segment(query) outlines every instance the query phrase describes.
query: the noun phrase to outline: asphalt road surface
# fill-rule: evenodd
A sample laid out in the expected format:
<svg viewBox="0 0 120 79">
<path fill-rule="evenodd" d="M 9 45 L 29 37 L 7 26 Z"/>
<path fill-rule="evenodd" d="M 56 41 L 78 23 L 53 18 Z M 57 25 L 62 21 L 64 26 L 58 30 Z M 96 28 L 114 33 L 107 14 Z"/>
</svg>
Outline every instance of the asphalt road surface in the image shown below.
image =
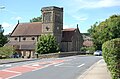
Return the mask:
<svg viewBox="0 0 120 79">
<path fill-rule="evenodd" d="M 84 72 L 89 68 L 95 63 L 101 59 L 103 58 L 99 56 L 72 56 L 70 57 L 56 58 L 44 59 L 32 61 L 24 62 L 15 63 L 7 64 L 0 65 L 0 79 L 76 79 Z"/>
</svg>

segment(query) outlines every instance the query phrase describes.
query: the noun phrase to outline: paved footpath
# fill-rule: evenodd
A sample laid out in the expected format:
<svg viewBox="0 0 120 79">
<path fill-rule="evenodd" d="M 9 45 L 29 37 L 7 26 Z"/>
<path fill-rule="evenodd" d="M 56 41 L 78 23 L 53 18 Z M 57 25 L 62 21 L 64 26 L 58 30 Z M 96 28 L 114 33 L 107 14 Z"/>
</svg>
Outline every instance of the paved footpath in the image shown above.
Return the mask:
<svg viewBox="0 0 120 79">
<path fill-rule="evenodd" d="M 83 76 L 82 74 L 78 79 L 112 79 L 109 71 L 107 68 L 105 61 L 102 59 L 100 61 L 96 63 L 91 67 L 84 73 L 83 72 Z"/>
</svg>

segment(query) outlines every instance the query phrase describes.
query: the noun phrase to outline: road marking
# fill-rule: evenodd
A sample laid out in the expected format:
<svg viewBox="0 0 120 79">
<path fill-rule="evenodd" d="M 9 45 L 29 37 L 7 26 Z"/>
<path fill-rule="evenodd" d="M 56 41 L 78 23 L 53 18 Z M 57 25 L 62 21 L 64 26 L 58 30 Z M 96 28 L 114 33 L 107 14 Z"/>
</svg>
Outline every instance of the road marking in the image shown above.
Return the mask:
<svg viewBox="0 0 120 79">
<path fill-rule="evenodd" d="M 76 59 L 76 57 L 72 58 L 75 59 Z"/>
<path fill-rule="evenodd" d="M 3 67 L 5 65 L 0 65 L 0 67 Z"/>
<path fill-rule="evenodd" d="M 1 69 L 0 74 L 1 79 L 10 79 L 8 77 L 14 76 L 19 74 L 21 73 L 10 72 L 6 70 L 2 70 Z"/>
<path fill-rule="evenodd" d="M 65 63 L 62 63 L 62 62 L 64 62 L 64 60 L 53 60 L 54 61 L 36 62 L 36 63 L 30 63 L 30 64 L 22 65 L 22 66 L 10 67 L 10 66 L 12 66 L 12 64 L 7 64 L 7 65 L 0 65 L 2 67 L 6 66 L 11 68 L 7 68 L 3 70 L 0 70 L 1 74 L 0 74 L 1 76 L 0 76 L 0 79 L 9 79 L 9 78 L 12 78 L 23 74 L 23 73 L 27 73 L 27 72 L 36 71 L 36 70 L 42 69 L 48 67 L 49 66 L 57 64 L 58 65 L 58 63 L 61 64 L 61 65 Z M 2 72 L 3 74 L 6 73 L 6 75 L 2 75 Z M 61 64 L 62 63 L 62 64 Z"/>
<path fill-rule="evenodd" d="M 60 66 L 58 67 L 76 67 L 76 66 L 72 66 L 74 65 L 71 63 L 62 63 L 54 65 L 55 67 Z M 84 66 L 86 64 L 82 64 L 78 65 L 77 67 L 80 67 Z M 76 64 L 76 63 L 75 62 L 75 64 Z M 64 64 L 64 65 L 63 66 L 63 64 Z"/>
<path fill-rule="evenodd" d="M 11 76 L 7 78 L 4 79 L 8 79 L 19 76 L 22 74 L 17 74 L 12 76 Z"/>
<path fill-rule="evenodd" d="M 13 65 L 11 64 L 7 64 L 3 65 L 0 65 L 0 67 L 11 67 Z"/>
<path fill-rule="evenodd" d="M 7 64 L 4 66 L 8 67 L 12 66 L 12 64 Z"/>
<path fill-rule="evenodd" d="M 74 66 L 57 66 L 60 67 L 76 67 Z"/>
<path fill-rule="evenodd" d="M 55 66 L 59 66 L 64 64 L 65 63 L 62 63 L 54 65 Z"/>
<path fill-rule="evenodd" d="M 72 61 L 74 59 L 66 59 L 68 60 L 64 60 L 67 61 Z"/>
<path fill-rule="evenodd" d="M 20 72 L 8 70 L 1 70 L 3 71 L 15 73 L 22 73 Z"/>
<path fill-rule="evenodd" d="M 90 70 L 94 68 L 97 63 L 98 65 L 98 62 L 101 62 L 99 61 L 104 60 L 102 59 L 97 62 L 95 63 L 87 69 L 86 68 L 85 72 L 81 73 L 83 74 L 81 75 L 76 79 L 84 79 L 84 78 L 88 73 Z"/>
<path fill-rule="evenodd" d="M 34 68 L 36 69 L 38 67 L 34 67 L 25 65 L 21 67 L 23 67 Z"/>
<path fill-rule="evenodd" d="M 85 65 L 86 64 L 82 64 L 76 67 L 81 67 Z"/>
<path fill-rule="evenodd" d="M 45 68 L 55 64 L 57 63 L 50 63 L 52 64 L 48 64 L 44 66 L 42 66 L 39 68 L 32 70 L 33 71 L 34 71 Z"/>
<path fill-rule="evenodd" d="M 31 66 L 35 66 L 33 67 L 39 66 L 39 64 L 34 64 Z"/>
<path fill-rule="evenodd" d="M 55 58 L 58 59 L 63 59 L 61 58 Z"/>
</svg>

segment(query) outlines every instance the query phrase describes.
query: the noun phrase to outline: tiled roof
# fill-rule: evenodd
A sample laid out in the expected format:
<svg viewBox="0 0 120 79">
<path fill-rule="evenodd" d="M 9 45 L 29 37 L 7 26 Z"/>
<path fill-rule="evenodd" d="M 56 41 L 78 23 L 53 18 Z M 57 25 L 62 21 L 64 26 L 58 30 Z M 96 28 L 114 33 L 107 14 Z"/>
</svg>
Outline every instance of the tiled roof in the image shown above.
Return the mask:
<svg viewBox="0 0 120 79">
<path fill-rule="evenodd" d="M 10 46 L 8 45 L 12 46 L 11 45 L 15 47 L 17 48 L 15 49 L 28 50 L 34 50 L 35 48 L 35 42 L 31 41 L 24 41 L 20 42 L 16 41 L 9 41 L 6 45 Z"/>
<path fill-rule="evenodd" d="M 42 23 L 40 22 L 34 22 L 32 23 L 21 23 L 17 24 L 11 35 L 12 36 L 27 36 L 36 35 L 40 35 L 42 32 Z"/>
<path fill-rule="evenodd" d="M 77 29 L 75 28 L 66 28 L 68 29 L 63 29 L 63 31 L 75 31 Z"/>
<path fill-rule="evenodd" d="M 62 42 L 71 42 L 76 29 L 77 28 L 70 28 L 68 29 L 64 29 L 62 32 Z"/>
</svg>

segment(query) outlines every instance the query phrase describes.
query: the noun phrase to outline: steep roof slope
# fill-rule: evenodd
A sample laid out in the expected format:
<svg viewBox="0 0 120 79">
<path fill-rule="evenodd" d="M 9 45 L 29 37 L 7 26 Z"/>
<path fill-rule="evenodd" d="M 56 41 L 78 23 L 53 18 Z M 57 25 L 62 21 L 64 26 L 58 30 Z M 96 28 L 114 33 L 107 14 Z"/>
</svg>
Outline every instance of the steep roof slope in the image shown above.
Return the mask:
<svg viewBox="0 0 120 79">
<path fill-rule="evenodd" d="M 40 35 L 42 32 L 42 23 L 40 22 L 35 22 L 31 23 L 18 23 L 12 33 L 11 36 L 27 36 L 36 35 Z"/>
</svg>

